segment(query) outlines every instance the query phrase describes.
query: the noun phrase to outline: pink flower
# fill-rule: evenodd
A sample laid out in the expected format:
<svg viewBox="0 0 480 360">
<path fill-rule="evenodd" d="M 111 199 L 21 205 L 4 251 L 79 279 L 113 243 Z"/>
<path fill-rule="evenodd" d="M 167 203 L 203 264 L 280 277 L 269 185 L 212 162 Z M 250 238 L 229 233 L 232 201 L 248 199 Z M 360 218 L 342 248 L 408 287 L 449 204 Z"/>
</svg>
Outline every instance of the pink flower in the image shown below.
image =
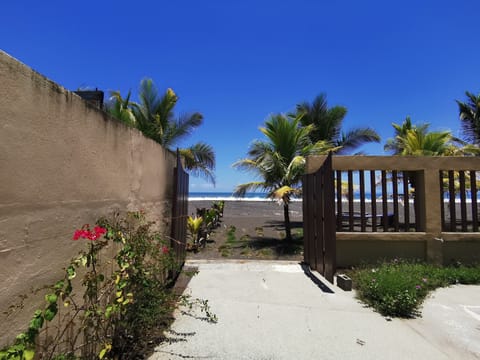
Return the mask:
<svg viewBox="0 0 480 360">
<path fill-rule="evenodd" d="M 422 288 L 421 285 L 417 285 L 414 287 L 418 290 L 420 290 Z"/>
<path fill-rule="evenodd" d="M 170 249 L 166 246 L 163 246 L 162 249 L 162 253 L 164 254 L 168 254 L 169 250 Z"/>
</svg>

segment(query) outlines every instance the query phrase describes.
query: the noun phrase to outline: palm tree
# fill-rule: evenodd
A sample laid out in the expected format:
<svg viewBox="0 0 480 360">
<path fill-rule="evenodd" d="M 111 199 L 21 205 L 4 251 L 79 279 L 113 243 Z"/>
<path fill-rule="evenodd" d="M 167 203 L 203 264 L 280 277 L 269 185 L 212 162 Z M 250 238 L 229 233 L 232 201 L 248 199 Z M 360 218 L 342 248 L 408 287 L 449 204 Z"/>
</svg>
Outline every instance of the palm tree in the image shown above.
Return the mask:
<svg viewBox="0 0 480 360">
<path fill-rule="evenodd" d="M 466 91 L 467 102 L 463 102 L 456 100 L 459 110 L 459 115 L 461 122 L 463 133 L 465 140 L 471 143 L 476 145 L 480 145 L 480 93 L 477 97 L 472 93 Z"/>
<path fill-rule="evenodd" d="M 395 155 L 431 156 L 453 156 L 462 155 L 469 151 L 467 147 L 462 146 L 466 144 L 459 139 L 452 136 L 451 131 L 429 131 L 429 124 L 426 123 L 418 125 L 412 124 L 410 117 L 407 116 L 402 124 L 392 123 L 395 133 L 395 137 L 388 139 L 384 147 L 385 151 L 390 151 Z"/>
<path fill-rule="evenodd" d="M 139 103 L 129 102 L 130 92 L 125 100 L 122 99 L 119 93 L 113 93 L 117 100 L 114 103 L 114 110 L 119 108 L 123 111 L 125 109 L 129 110 L 135 119 L 134 124 L 144 135 L 152 139 L 160 144 L 164 147 L 172 150 L 194 130 L 203 123 L 203 114 L 196 112 L 189 114 L 183 114 L 177 117 L 174 112 L 174 108 L 178 101 L 178 97 L 173 90 L 169 88 L 162 94 L 159 93 L 152 79 L 145 78 L 140 82 Z M 184 157 L 185 167 L 191 173 L 196 176 L 201 176 L 215 185 L 215 178 L 213 172 L 215 168 L 215 154 L 211 146 L 202 142 L 200 142 L 189 147 L 180 150 L 180 154 Z M 126 110 L 118 115 L 113 115 L 117 117 L 125 115 Z"/>
<path fill-rule="evenodd" d="M 427 124 L 416 125 L 412 125 L 411 118 L 407 116 L 402 124 L 391 123 L 394 129 L 394 138 L 389 138 L 384 146 L 384 150 L 392 152 L 393 155 L 398 155 L 402 153 L 403 149 L 402 144 L 403 140 L 406 136 L 409 130 L 419 127 L 422 131 L 427 129 L 429 125 Z"/>
<path fill-rule="evenodd" d="M 450 154 L 454 152 L 456 147 L 451 143 L 452 137 L 450 131 L 436 131 L 432 132 L 424 131 L 420 128 L 415 128 L 407 131 L 404 138 L 401 138 L 401 146 L 402 150 L 401 155 L 428 156 L 438 156 Z"/>
<path fill-rule="evenodd" d="M 128 92 L 127 97 L 123 100 L 119 91 L 112 91 L 111 94 L 110 101 L 106 103 L 105 109 L 109 114 L 118 119 L 127 125 L 132 127 L 136 127 L 136 119 L 131 107 L 133 103 L 129 101 L 131 96 L 131 91 Z"/>
<path fill-rule="evenodd" d="M 305 166 L 305 156 L 313 154 L 324 154 L 331 150 L 338 150 L 325 140 L 314 143 L 310 140 L 310 133 L 313 129 L 313 125 L 300 127 L 301 116 L 291 118 L 281 114 L 271 116 L 265 123 L 265 127 L 261 127 L 260 131 L 267 137 L 266 141 L 257 140 L 252 143 L 248 152 L 248 158 L 240 160 L 232 165 L 236 168 L 254 173 L 260 180 L 238 185 L 235 191 L 235 195 L 244 196 L 246 192 L 261 189 L 267 192 L 269 197 L 278 199 L 283 204 L 285 225 L 286 239 L 291 242 L 291 228 L 289 214 L 289 204 L 290 196 L 301 192 L 299 187 Z"/>
<path fill-rule="evenodd" d="M 301 122 L 303 126 L 313 125 L 313 129 L 310 134 L 310 138 L 312 142 L 323 141 L 331 142 L 337 148 L 339 153 L 348 153 L 352 151 L 365 143 L 372 142 L 380 142 L 380 137 L 372 128 L 357 128 L 344 132 L 341 130 L 342 123 L 347 113 L 347 108 L 340 106 L 336 106 L 329 108 L 327 103 L 325 94 L 321 94 L 316 97 L 312 103 L 304 102 L 297 105 L 296 111 L 296 115 L 303 115 Z"/>
</svg>

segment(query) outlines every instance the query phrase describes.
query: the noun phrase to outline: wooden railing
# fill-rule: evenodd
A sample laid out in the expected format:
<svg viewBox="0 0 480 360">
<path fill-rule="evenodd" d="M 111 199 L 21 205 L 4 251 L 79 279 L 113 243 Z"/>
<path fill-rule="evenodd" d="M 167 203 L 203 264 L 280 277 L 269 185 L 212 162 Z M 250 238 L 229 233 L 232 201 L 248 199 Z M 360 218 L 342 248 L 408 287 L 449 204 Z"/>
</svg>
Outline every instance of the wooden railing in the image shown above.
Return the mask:
<svg viewBox="0 0 480 360">
<path fill-rule="evenodd" d="M 401 170 L 375 170 L 362 169 L 358 170 L 335 170 L 336 225 L 337 231 L 362 232 L 381 232 L 420 231 L 414 209 L 414 192 L 410 183 L 415 177 L 415 173 Z"/>
<path fill-rule="evenodd" d="M 400 256 L 427 260 L 439 264 L 456 259 L 464 261 L 479 261 L 480 255 L 478 193 L 480 186 L 480 157 L 349 156 L 332 156 L 332 170 L 335 181 L 335 206 L 331 206 L 336 229 L 337 251 L 337 261 L 342 267 L 363 261 Z M 307 158 L 306 174 L 315 174 L 324 164 L 327 156 L 312 156 Z M 304 214 L 304 221 L 311 218 Z"/>
<path fill-rule="evenodd" d="M 442 209 L 442 230 L 450 232 L 478 232 L 479 228 L 478 210 L 478 206 L 477 202 L 478 198 L 477 193 L 479 189 L 477 181 L 479 177 L 478 172 L 473 170 L 467 171 L 462 170 L 458 171 L 450 170 L 444 171 L 440 170 L 441 203 L 443 204 Z"/>
<path fill-rule="evenodd" d="M 424 232 L 434 228 L 437 233 L 444 231 L 457 232 L 478 232 L 479 226 L 477 197 L 480 181 L 480 158 L 466 157 L 411 157 L 389 156 L 334 156 L 332 165 L 335 179 L 335 191 L 336 205 L 335 210 L 337 232 Z M 307 163 L 307 173 L 314 172 L 317 167 L 315 162 L 323 163 L 324 156 L 310 157 Z"/>
</svg>

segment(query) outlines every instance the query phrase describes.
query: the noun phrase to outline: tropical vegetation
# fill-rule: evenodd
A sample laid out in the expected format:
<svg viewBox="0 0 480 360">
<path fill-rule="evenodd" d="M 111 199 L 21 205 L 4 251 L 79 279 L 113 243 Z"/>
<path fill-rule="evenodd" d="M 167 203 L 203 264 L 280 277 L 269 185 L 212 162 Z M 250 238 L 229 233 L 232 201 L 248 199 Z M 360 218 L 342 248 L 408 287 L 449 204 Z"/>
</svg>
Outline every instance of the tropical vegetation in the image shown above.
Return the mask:
<svg viewBox="0 0 480 360">
<path fill-rule="evenodd" d="M 203 123 L 203 115 L 198 112 L 183 114 L 179 116 L 175 115 L 174 109 L 179 99 L 173 90 L 169 88 L 163 94 L 159 92 L 152 79 L 145 78 L 141 82 L 138 96 L 139 102 L 130 101 L 131 95 L 130 91 L 124 99 L 118 91 L 112 92 L 110 100 L 106 107 L 107 112 L 129 126 L 137 128 L 145 135 L 167 148 L 172 150 L 176 147 L 198 127 Z M 211 146 L 202 141 L 188 147 L 178 150 L 183 157 L 186 169 L 195 176 L 201 176 L 214 184 L 215 154 Z"/>
<path fill-rule="evenodd" d="M 418 125 L 412 123 L 411 118 L 407 116 L 402 124 L 391 123 L 394 129 L 394 137 L 387 140 L 383 150 L 391 152 L 394 155 L 432 156 L 459 156 L 477 154 L 480 149 L 475 145 L 469 144 L 453 136 L 450 131 L 429 131 L 429 124 L 425 123 Z"/>
<path fill-rule="evenodd" d="M 304 102 L 297 105 L 295 115 L 301 118 L 301 126 L 314 126 L 309 134 L 310 142 L 315 143 L 319 141 L 330 142 L 338 154 L 344 154 L 349 153 L 366 143 L 373 142 L 380 142 L 380 137 L 375 130 L 368 127 L 362 127 L 351 129 L 347 131 L 342 131 L 342 123 L 347 113 L 347 108 L 343 106 L 338 106 L 328 107 L 325 94 L 320 94 L 314 99 L 312 103 Z"/>
<path fill-rule="evenodd" d="M 270 116 L 266 121 L 264 127 L 259 128 L 267 140 L 257 140 L 252 143 L 248 151 L 248 157 L 240 160 L 233 164 L 235 168 L 253 173 L 259 180 L 238 185 L 235 190 L 235 195 L 244 196 L 247 191 L 254 191 L 260 189 L 268 193 L 268 197 L 279 200 L 283 204 L 286 240 L 292 241 L 289 213 L 289 203 L 291 196 L 300 193 L 299 187 L 305 167 L 305 159 L 306 155 L 325 154 L 332 150 L 339 150 L 329 142 L 321 140 L 313 143 L 309 134 L 314 130 L 314 125 L 301 126 L 302 115 L 293 117 L 280 114 Z"/>
<path fill-rule="evenodd" d="M 480 93 L 477 96 L 470 92 L 466 91 L 467 100 L 463 102 L 456 100 L 459 110 L 459 115 L 462 129 L 465 141 L 478 146 L 480 145 Z"/>
<path fill-rule="evenodd" d="M 429 293 L 437 288 L 457 284 L 480 284 L 480 266 L 467 266 L 460 264 L 444 267 L 428 264 L 397 259 L 388 262 L 384 262 L 374 266 L 365 266 L 353 271 L 351 275 L 359 298 L 385 316 L 405 317 L 409 318 L 419 315 L 420 306 Z"/>
<path fill-rule="evenodd" d="M 207 301 L 182 295 L 178 297 L 171 289 L 174 279 L 170 274 L 178 272 L 181 267 L 169 245 L 170 241 L 153 228 L 154 224 L 148 221 L 144 211 L 134 211 L 121 216 L 117 212 L 112 218 L 100 218 L 93 229 L 87 224 L 74 232 L 72 241 L 86 241 L 86 247 L 66 265 L 62 276 L 54 284 L 40 287 L 46 292 L 44 305 L 35 311 L 29 323 L 25 325 L 26 330 L 18 335 L 13 344 L 0 349 L 0 360 L 61 359 L 134 359 L 143 358 L 146 351 L 160 340 L 158 331 L 168 325 L 177 300 L 187 308 L 197 307 L 205 313 L 207 321 L 216 322 L 216 316 L 210 312 Z M 17 310 L 24 309 L 22 304 Z"/>
<path fill-rule="evenodd" d="M 384 147 L 385 151 L 389 151 L 395 155 L 437 156 L 448 155 L 453 155 L 459 151 L 459 146 L 460 140 L 456 139 L 452 136 L 450 131 L 429 131 L 429 124 L 426 123 L 418 125 L 412 124 L 411 118 L 407 116 L 402 124 L 393 123 L 394 133 L 394 138 L 388 139 Z"/>
</svg>

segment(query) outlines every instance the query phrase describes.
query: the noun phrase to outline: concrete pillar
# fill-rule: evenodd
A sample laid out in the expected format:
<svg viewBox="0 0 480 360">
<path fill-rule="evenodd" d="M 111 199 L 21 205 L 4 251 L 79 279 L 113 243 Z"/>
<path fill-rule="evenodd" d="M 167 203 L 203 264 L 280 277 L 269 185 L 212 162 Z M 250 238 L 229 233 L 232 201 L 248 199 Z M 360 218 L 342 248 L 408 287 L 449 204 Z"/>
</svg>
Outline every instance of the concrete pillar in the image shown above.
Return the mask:
<svg viewBox="0 0 480 360">
<path fill-rule="evenodd" d="M 439 170 L 435 168 L 432 169 L 426 169 L 420 173 L 419 179 L 421 184 L 422 194 L 422 198 L 420 202 L 422 209 L 422 220 L 423 230 L 427 233 L 426 242 L 426 260 L 431 263 L 442 265 L 443 263 L 443 241 L 441 238 L 442 229 L 441 212 L 441 200 Z"/>
</svg>

